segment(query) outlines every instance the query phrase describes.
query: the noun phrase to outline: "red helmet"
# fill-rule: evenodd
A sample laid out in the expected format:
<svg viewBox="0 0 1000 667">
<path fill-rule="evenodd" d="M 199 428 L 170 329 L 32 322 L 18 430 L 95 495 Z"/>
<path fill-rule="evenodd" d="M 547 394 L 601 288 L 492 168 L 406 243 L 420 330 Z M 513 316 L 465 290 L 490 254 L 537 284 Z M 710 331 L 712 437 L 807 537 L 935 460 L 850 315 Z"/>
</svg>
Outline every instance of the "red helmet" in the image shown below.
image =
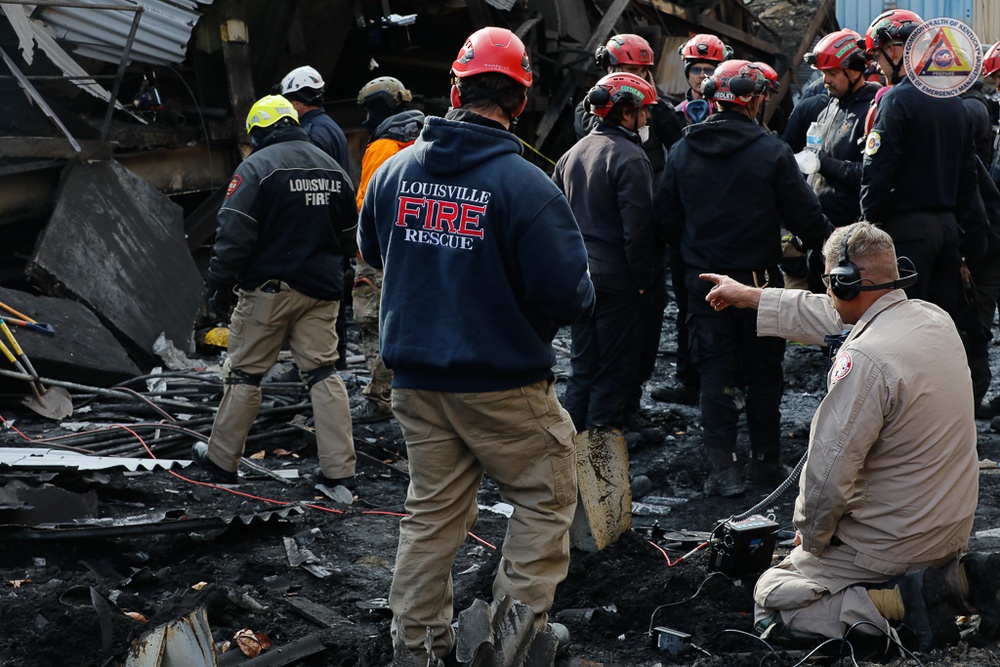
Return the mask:
<svg viewBox="0 0 1000 667">
<path fill-rule="evenodd" d="M 1000 69 L 1000 41 L 991 46 L 984 57 L 983 68 L 983 76 L 990 76 L 996 74 Z"/>
<path fill-rule="evenodd" d="M 710 34 L 698 34 L 689 39 L 678 51 L 682 58 L 687 62 L 700 60 L 720 63 L 732 56 L 732 49 L 728 46 L 717 36 Z"/>
<path fill-rule="evenodd" d="M 499 73 L 512 78 L 526 87 L 530 87 L 532 83 L 532 71 L 526 50 L 522 41 L 510 30 L 498 27 L 485 27 L 473 33 L 460 50 L 452 66 L 451 72 L 454 77 L 461 78 L 487 73 Z"/>
<path fill-rule="evenodd" d="M 924 22 L 922 18 L 914 12 L 903 9 L 893 9 L 884 12 L 875 18 L 866 31 L 864 49 L 866 53 L 871 53 L 879 49 L 884 42 L 905 42 L 914 29 Z"/>
<path fill-rule="evenodd" d="M 602 68 L 615 67 L 620 65 L 649 66 L 654 65 L 654 55 L 651 47 L 645 39 L 635 34 L 620 34 L 611 37 L 606 45 L 600 46 L 596 49 L 595 58 L 598 66 Z"/>
<path fill-rule="evenodd" d="M 768 87 L 770 91 L 775 93 L 779 91 L 779 76 L 776 70 L 766 63 L 757 61 L 752 63 L 755 66 L 761 70 L 768 82 Z"/>
<path fill-rule="evenodd" d="M 817 70 L 852 69 L 858 71 L 864 71 L 867 65 L 867 61 L 859 44 L 862 40 L 858 33 L 849 29 L 844 29 L 828 34 L 820 40 L 813 51 L 806 53 L 804 58 L 805 62 Z"/>
<path fill-rule="evenodd" d="M 613 73 L 601 78 L 594 87 L 587 94 L 585 105 L 593 114 L 601 118 L 605 118 L 611 109 L 618 104 L 628 105 L 637 108 L 655 103 L 657 99 L 655 90 L 651 84 L 641 77 L 630 73 Z"/>
<path fill-rule="evenodd" d="M 712 75 L 702 81 L 702 94 L 706 99 L 746 106 L 753 97 L 761 95 L 768 87 L 769 83 L 763 71 L 755 64 L 745 60 L 731 60 L 720 64 Z"/>
</svg>

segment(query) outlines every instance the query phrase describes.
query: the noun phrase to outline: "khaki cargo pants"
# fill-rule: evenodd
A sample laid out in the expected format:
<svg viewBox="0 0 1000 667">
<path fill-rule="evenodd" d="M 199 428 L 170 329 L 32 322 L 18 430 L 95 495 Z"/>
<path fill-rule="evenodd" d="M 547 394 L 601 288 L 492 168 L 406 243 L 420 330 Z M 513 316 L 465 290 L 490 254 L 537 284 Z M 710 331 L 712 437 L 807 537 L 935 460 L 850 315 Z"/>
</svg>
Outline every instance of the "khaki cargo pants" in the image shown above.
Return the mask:
<svg viewBox="0 0 1000 667">
<path fill-rule="evenodd" d="M 862 584 L 875 584 L 887 581 L 893 576 L 867 569 L 855 563 L 858 552 L 847 544 L 826 548 L 821 556 L 815 556 L 797 547 L 780 563 L 765 571 L 758 580 L 754 591 L 755 609 L 754 620 L 760 630 L 770 621 L 776 612 L 780 612 L 780 621 L 793 635 L 806 636 L 816 635 L 829 638 L 842 637 L 849 628 L 862 635 L 882 635 L 881 629 L 889 630 L 889 624 L 878 611 Z M 955 559 L 953 555 L 939 561 L 913 564 L 905 569 L 911 571 L 934 565 L 940 566 Z"/>
<path fill-rule="evenodd" d="M 497 485 L 502 501 L 515 507 L 501 548 L 502 556 L 493 587 L 494 600 L 508 594 L 530 606 L 536 614 L 535 626 L 543 629 L 559 582 L 567 575 L 570 552 L 568 532 L 577 502 L 576 457 L 573 441 L 574 428 L 567 412 L 561 407 L 549 380 L 515 389 L 480 393 L 455 393 L 395 388 L 392 395 L 393 410 L 405 436 L 411 477 L 405 506 L 410 516 L 401 520 L 394 575 L 389 600 L 394 615 L 393 640 L 398 625 L 404 630 L 406 647 L 420 659 L 426 659 L 423 646 L 427 627 L 434 632 L 433 651 L 439 657 L 446 655 L 454 644 L 452 566 L 456 553 L 477 519 L 477 494 L 484 472 Z"/>
<path fill-rule="evenodd" d="M 387 412 L 391 409 L 391 392 L 393 373 L 383 364 L 379 349 L 379 314 L 383 272 L 367 264 L 359 259 L 355 273 L 355 282 L 352 294 L 354 319 L 360 330 L 362 349 L 371 378 L 361 394 L 377 403 L 379 408 Z"/>
<path fill-rule="evenodd" d="M 274 293 L 260 290 L 239 290 L 239 301 L 231 319 L 228 353 L 224 366 L 224 391 L 210 437 L 208 456 L 215 464 L 228 471 L 236 471 L 244 449 L 246 437 L 259 411 L 261 396 L 260 384 L 229 383 L 241 375 L 260 376 L 272 367 L 286 341 L 305 381 L 308 372 L 325 367 L 332 368 L 338 357 L 335 327 L 340 302 L 318 300 L 301 294 L 282 282 Z M 309 392 L 314 414 L 319 462 L 324 474 L 331 478 L 353 477 L 355 470 L 355 458 L 348 395 L 342 379 L 334 372 L 314 384 Z"/>
</svg>

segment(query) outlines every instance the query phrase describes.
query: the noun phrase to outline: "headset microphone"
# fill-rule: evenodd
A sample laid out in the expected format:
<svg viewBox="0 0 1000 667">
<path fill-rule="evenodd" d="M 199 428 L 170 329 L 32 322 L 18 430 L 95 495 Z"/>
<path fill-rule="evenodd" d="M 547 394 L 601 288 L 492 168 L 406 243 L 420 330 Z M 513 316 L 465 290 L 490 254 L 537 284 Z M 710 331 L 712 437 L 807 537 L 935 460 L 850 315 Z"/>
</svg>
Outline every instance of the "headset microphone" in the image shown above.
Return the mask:
<svg viewBox="0 0 1000 667">
<path fill-rule="evenodd" d="M 832 269 L 828 275 L 831 293 L 841 300 L 848 301 L 855 298 L 862 291 L 875 291 L 887 289 L 904 289 L 912 286 L 917 283 L 918 273 L 913 269 L 908 269 L 907 275 L 886 283 L 867 285 L 862 284 L 861 270 L 850 260 L 848 253 L 848 244 L 850 235 L 845 235 L 841 247 L 841 252 L 837 266 Z"/>
</svg>

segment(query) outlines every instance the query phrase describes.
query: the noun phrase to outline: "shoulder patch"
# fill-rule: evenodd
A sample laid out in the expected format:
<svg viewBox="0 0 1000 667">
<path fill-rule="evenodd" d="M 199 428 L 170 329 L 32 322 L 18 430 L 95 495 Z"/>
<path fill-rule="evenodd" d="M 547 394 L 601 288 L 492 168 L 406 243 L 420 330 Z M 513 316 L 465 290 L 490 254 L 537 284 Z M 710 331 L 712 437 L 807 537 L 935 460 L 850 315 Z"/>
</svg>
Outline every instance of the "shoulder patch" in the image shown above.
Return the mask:
<svg viewBox="0 0 1000 667">
<path fill-rule="evenodd" d="M 836 357 L 831 370 L 831 384 L 834 384 L 848 375 L 852 368 L 854 362 L 849 351 L 843 351 Z"/>
<path fill-rule="evenodd" d="M 227 188 L 226 199 L 228 199 L 238 188 L 242 184 L 242 179 L 240 175 L 234 175 L 230 183 Z"/>
<path fill-rule="evenodd" d="M 872 156 L 876 154 L 880 148 L 881 142 L 881 138 L 878 132 L 873 131 L 869 133 L 866 141 L 865 150 L 865 155 Z"/>
</svg>

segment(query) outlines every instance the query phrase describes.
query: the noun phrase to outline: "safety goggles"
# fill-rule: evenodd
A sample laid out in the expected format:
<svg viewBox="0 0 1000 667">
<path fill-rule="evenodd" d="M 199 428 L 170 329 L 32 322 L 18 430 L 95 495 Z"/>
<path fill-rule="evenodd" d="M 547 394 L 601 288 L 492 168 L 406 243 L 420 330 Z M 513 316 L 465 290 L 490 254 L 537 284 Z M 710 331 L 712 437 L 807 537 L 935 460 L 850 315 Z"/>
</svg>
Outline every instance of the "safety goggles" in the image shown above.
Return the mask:
<svg viewBox="0 0 1000 667">
<path fill-rule="evenodd" d="M 695 65 L 690 68 L 689 73 L 697 75 L 704 75 L 708 76 L 712 75 L 715 69 L 715 66 L 707 65 Z"/>
</svg>

